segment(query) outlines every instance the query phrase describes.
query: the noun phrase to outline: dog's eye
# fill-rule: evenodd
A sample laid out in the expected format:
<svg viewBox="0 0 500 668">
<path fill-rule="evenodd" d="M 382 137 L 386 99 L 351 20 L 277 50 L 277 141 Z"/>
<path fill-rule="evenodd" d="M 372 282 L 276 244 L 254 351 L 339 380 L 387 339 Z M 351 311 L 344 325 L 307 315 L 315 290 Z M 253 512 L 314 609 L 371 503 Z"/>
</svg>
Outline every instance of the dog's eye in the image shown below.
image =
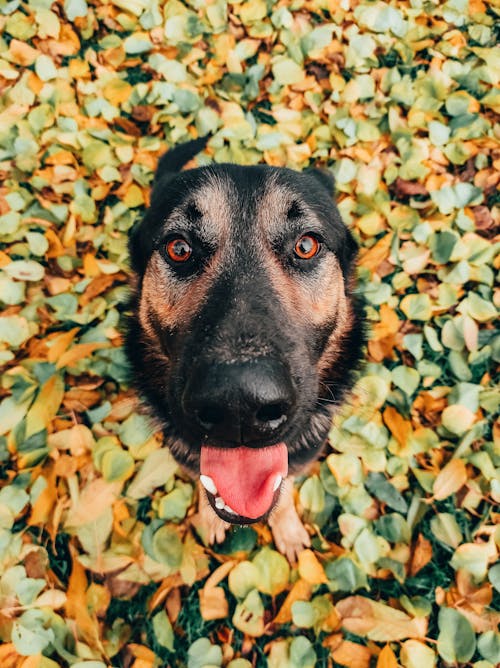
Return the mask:
<svg viewBox="0 0 500 668">
<path fill-rule="evenodd" d="M 321 249 L 321 243 L 315 235 L 309 233 L 301 236 L 297 241 L 294 247 L 294 252 L 297 257 L 302 260 L 307 260 L 311 259 L 317 255 Z"/>
<path fill-rule="evenodd" d="M 166 244 L 166 254 L 170 260 L 176 263 L 182 263 L 187 261 L 192 256 L 192 247 L 186 240 L 181 237 L 177 237 L 169 240 Z"/>
</svg>

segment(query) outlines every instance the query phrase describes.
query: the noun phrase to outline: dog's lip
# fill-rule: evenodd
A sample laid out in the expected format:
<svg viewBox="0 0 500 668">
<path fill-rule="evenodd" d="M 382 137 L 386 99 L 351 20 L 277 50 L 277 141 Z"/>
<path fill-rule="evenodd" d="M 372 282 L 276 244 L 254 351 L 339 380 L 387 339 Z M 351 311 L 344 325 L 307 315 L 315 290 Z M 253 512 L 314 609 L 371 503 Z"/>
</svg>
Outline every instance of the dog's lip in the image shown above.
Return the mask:
<svg viewBox="0 0 500 668">
<path fill-rule="evenodd" d="M 270 506 L 266 512 L 257 518 L 250 518 L 235 513 L 231 513 L 221 508 L 216 508 L 216 496 L 204 488 L 203 492 L 205 493 L 210 504 L 214 511 L 218 516 L 222 520 L 229 523 L 239 525 L 248 525 L 264 521 L 269 515 L 277 504 L 281 491 L 282 481 L 274 494 Z"/>
</svg>

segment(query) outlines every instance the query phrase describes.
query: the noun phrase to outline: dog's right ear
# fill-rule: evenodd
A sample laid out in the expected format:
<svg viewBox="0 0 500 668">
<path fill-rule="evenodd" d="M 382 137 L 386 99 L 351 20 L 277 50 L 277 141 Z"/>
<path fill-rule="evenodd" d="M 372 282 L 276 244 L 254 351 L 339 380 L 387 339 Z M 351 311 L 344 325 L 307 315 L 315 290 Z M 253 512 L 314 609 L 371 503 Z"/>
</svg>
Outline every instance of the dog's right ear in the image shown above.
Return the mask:
<svg viewBox="0 0 500 668">
<path fill-rule="evenodd" d="M 179 172 L 186 163 L 197 155 L 201 151 L 205 148 L 211 135 L 207 135 L 182 144 L 169 150 L 163 154 L 159 161 L 153 185 L 154 187 L 158 182 L 167 180 Z"/>
<path fill-rule="evenodd" d="M 163 154 L 159 161 L 153 183 L 151 202 L 150 208 L 146 211 L 144 217 L 134 225 L 130 233 L 128 245 L 132 268 L 140 276 L 144 273 L 147 263 L 152 252 L 156 228 L 165 219 L 165 213 L 169 208 L 170 199 L 175 194 L 169 186 L 169 181 L 180 172 L 183 166 L 204 149 L 211 135 L 207 135 L 180 145 L 169 150 Z"/>
</svg>

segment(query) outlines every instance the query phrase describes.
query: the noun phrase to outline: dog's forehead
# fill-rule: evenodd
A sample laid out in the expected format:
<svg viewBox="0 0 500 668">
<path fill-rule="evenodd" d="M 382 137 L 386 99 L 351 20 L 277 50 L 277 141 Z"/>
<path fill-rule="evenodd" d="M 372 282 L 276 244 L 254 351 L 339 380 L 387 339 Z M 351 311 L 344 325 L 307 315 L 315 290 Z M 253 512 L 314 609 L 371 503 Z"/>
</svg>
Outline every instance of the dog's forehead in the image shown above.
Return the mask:
<svg viewBox="0 0 500 668">
<path fill-rule="evenodd" d="M 194 180 L 183 180 L 183 195 L 179 204 L 174 209 L 167 222 L 172 226 L 181 224 L 195 230 L 209 241 L 230 234 L 240 234 L 250 230 L 253 234 L 259 228 L 267 235 L 274 236 L 282 232 L 290 211 L 299 212 L 304 216 L 315 217 L 306 199 L 307 188 L 301 182 L 301 174 L 294 178 L 286 177 L 285 171 L 266 167 L 241 167 L 232 165 L 224 168 L 221 166 L 193 171 Z"/>
</svg>

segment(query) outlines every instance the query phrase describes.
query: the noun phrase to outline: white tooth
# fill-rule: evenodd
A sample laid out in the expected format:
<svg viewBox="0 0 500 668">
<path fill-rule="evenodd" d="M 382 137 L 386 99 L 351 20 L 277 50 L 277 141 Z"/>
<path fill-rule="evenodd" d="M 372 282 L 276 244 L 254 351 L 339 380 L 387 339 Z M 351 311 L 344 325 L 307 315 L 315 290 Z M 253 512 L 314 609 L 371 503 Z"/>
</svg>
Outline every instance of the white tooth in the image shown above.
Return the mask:
<svg viewBox="0 0 500 668">
<path fill-rule="evenodd" d="M 217 497 L 215 500 L 215 505 L 217 509 L 223 509 L 225 505 L 224 500 L 221 498 L 223 497 Z"/>
<path fill-rule="evenodd" d="M 225 511 L 231 514 L 237 515 L 235 514 L 237 514 L 230 506 L 226 505 L 225 504 L 224 509 Z"/>
<path fill-rule="evenodd" d="M 212 494 L 215 495 L 217 494 L 217 489 L 214 482 L 211 478 L 211 477 L 204 475 L 200 475 L 200 481 L 204 488 Z"/>
<path fill-rule="evenodd" d="M 273 487 L 273 491 L 276 491 L 281 484 L 282 480 L 282 476 L 280 475 L 278 475 L 276 479 Z"/>
</svg>

